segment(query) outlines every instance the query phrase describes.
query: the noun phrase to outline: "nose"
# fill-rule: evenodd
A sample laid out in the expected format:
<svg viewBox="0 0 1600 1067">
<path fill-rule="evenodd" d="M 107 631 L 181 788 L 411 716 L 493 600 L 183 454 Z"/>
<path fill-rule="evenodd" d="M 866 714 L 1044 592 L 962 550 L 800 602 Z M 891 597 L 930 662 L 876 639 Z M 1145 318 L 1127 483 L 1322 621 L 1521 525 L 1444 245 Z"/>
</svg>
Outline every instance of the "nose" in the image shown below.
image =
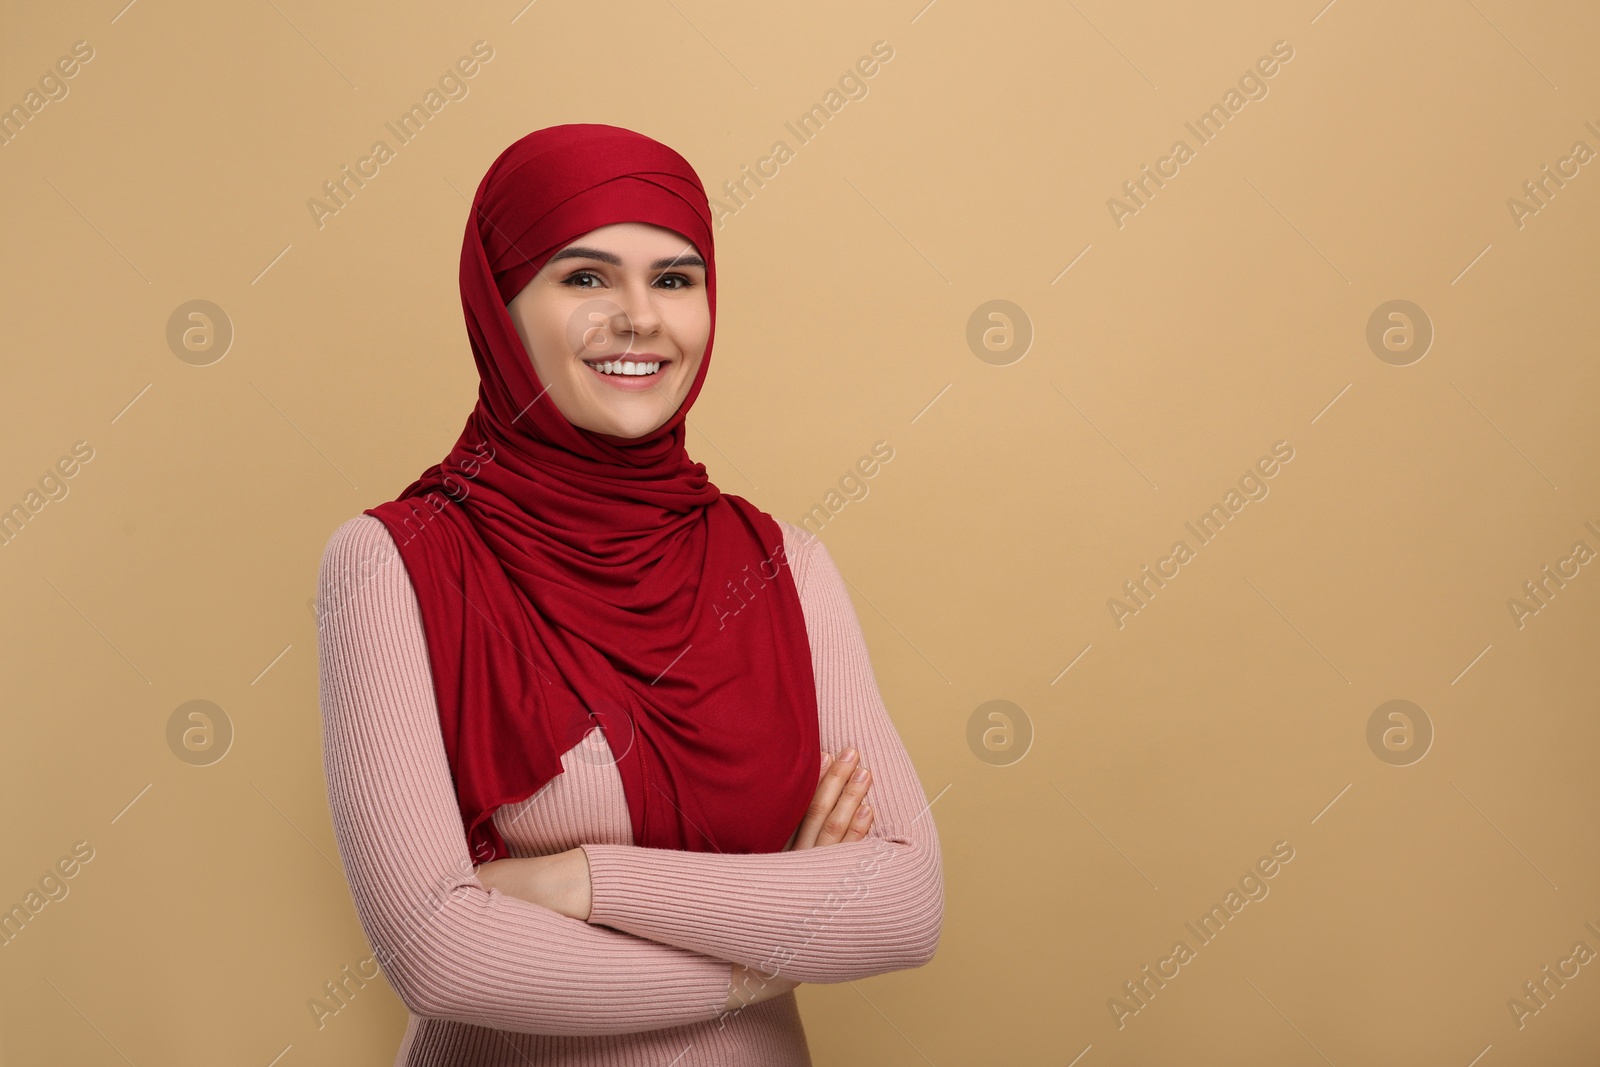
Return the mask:
<svg viewBox="0 0 1600 1067">
<path fill-rule="evenodd" d="M 617 290 L 620 323 L 616 328 L 620 334 L 631 334 L 638 337 L 647 337 L 659 333 L 663 327 L 663 320 L 657 305 L 657 292 L 645 280 L 631 279 Z"/>
</svg>

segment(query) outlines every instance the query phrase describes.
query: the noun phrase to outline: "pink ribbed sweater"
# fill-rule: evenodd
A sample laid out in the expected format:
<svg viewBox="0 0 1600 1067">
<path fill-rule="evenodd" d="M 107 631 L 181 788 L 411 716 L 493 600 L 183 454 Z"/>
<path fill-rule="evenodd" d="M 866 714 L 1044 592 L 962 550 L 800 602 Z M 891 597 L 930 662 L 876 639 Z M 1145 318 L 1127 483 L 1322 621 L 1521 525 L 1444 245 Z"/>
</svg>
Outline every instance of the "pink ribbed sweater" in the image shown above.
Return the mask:
<svg viewBox="0 0 1600 1067">
<path fill-rule="evenodd" d="M 923 965 L 936 951 L 943 915 L 942 859 L 929 802 L 881 699 L 858 620 L 840 575 L 822 543 L 792 524 L 781 522 L 811 644 L 823 751 L 857 747 L 873 775 L 874 826 L 866 840 L 792 852 L 753 854 L 692 853 L 634 846 L 623 789 L 604 736 L 597 728 L 563 757 L 564 773 L 525 801 L 500 808 L 493 817 L 513 856 L 547 855 L 582 846 L 592 881 L 592 916 L 583 922 L 482 886 L 473 873 L 442 741 L 420 610 L 409 578 L 385 526 L 364 514 L 342 524 L 327 543 L 319 574 L 319 661 L 328 795 L 337 841 L 360 922 L 388 979 L 410 1013 L 396 1065 L 494 1065 L 809 1065 L 810 1058 L 794 992 L 727 1014 L 732 961 L 806 982 L 835 983 Z"/>
</svg>

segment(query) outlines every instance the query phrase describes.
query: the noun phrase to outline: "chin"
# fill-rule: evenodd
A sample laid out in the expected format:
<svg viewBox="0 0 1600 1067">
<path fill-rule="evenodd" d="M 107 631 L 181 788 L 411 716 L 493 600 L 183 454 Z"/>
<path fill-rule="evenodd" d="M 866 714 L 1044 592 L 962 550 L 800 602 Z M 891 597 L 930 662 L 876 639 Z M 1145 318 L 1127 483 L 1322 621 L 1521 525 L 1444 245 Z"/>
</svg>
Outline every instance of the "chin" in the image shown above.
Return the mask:
<svg viewBox="0 0 1600 1067">
<path fill-rule="evenodd" d="M 666 419 L 628 419 L 607 418 L 592 420 L 601 425 L 600 432 L 608 433 L 618 437 L 635 438 L 647 435 L 664 423 Z"/>
</svg>

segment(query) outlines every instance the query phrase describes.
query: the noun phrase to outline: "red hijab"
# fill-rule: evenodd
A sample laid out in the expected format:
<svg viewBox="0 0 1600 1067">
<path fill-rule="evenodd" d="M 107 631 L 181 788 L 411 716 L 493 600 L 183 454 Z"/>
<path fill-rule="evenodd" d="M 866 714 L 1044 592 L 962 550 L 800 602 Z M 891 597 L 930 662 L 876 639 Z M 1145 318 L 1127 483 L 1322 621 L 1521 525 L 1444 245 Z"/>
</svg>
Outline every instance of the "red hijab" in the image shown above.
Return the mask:
<svg viewBox="0 0 1600 1067">
<path fill-rule="evenodd" d="M 541 129 L 516 141 L 497 158 L 479 185 L 465 230 L 459 279 L 466 324 L 481 381 L 477 403 L 452 451 L 391 501 L 366 510 L 389 528 L 414 586 L 425 630 L 444 741 L 470 852 L 478 864 L 509 854 L 491 818 L 496 807 L 525 799 L 563 771 L 560 757 L 598 723 L 615 756 L 638 846 L 733 853 L 778 852 L 798 826 L 815 788 L 820 758 L 816 696 L 806 629 L 778 523 L 746 500 L 720 491 L 685 451 L 685 418 L 709 370 L 716 311 L 712 221 L 701 181 L 679 153 L 641 134 L 608 125 L 572 124 Z M 573 426 L 547 397 L 505 306 L 555 253 L 589 231 L 618 222 L 649 222 L 685 236 L 704 259 L 712 332 L 692 387 L 672 419 L 643 438 L 626 438 Z"/>
</svg>

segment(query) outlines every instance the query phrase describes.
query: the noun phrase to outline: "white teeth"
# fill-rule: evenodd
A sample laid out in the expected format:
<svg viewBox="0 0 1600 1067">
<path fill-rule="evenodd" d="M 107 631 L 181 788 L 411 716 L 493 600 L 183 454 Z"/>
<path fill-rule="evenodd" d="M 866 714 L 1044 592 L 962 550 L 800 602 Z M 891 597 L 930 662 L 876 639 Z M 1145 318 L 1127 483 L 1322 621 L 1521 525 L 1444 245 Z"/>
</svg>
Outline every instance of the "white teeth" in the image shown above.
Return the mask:
<svg viewBox="0 0 1600 1067">
<path fill-rule="evenodd" d="M 634 376 L 643 376 L 655 373 L 662 364 L 658 362 L 613 361 L 599 364 L 589 364 L 601 373 Z"/>
</svg>

